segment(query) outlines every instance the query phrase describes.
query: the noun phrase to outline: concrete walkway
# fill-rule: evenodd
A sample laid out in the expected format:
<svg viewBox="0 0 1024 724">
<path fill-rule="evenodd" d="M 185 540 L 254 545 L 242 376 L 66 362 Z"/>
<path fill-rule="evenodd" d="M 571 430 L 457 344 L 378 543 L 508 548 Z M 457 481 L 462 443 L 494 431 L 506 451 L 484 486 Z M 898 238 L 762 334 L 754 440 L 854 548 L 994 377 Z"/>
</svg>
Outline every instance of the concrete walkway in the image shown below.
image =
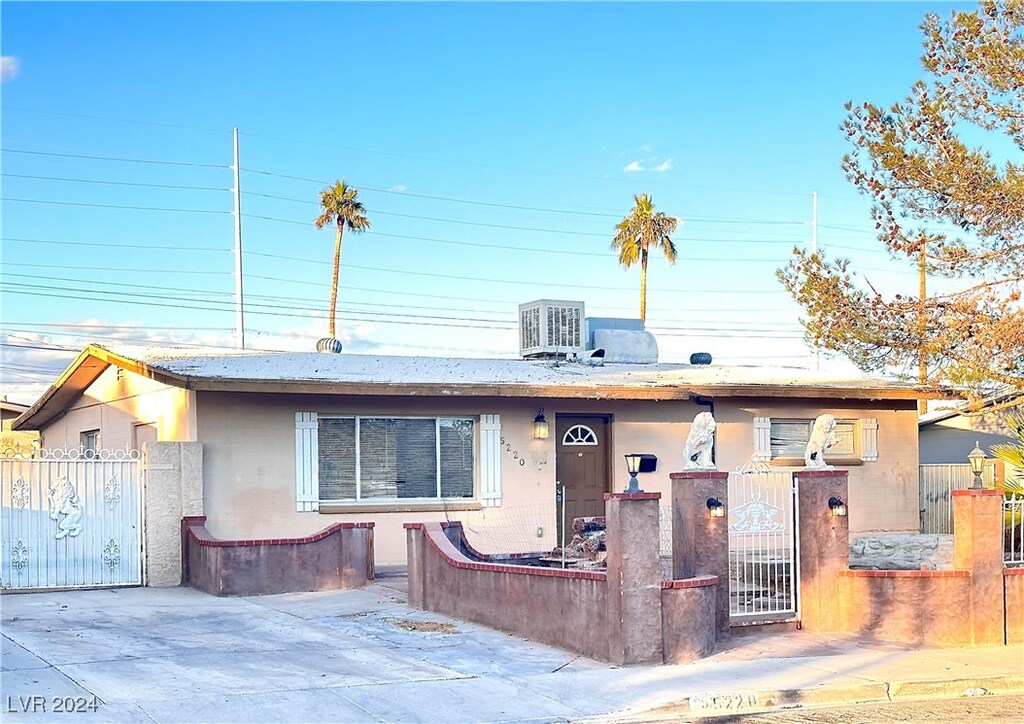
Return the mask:
<svg viewBox="0 0 1024 724">
<path fill-rule="evenodd" d="M 2 595 L 2 672 L 0 716 L 5 722 L 70 720 L 55 705 L 81 706 L 96 697 L 96 711 L 74 716 L 74 720 L 130 722 L 443 722 L 557 721 L 725 713 L 789 704 L 871 700 L 930 695 L 970 695 L 1024 691 L 1024 649 L 1014 648 L 916 650 L 852 640 L 832 640 L 800 632 L 738 636 L 714 656 L 691 665 L 617 668 L 472 624 L 412 610 L 405 605 L 404 578 L 383 577 L 364 590 L 220 599 L 188 589 L 126 589 Z"/>
</svg>

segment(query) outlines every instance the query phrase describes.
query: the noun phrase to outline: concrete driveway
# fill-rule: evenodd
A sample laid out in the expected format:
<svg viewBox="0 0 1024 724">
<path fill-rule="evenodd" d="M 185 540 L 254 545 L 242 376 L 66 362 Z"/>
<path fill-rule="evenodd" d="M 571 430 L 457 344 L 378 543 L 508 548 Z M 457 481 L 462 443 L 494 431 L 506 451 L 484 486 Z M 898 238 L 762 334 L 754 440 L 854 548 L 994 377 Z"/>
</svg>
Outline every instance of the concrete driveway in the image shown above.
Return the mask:
<svg viewBox="0 0 1024 724">
<path fill-rule="evenodd" d="M 886 701 L 898 696 L 956 696 L 1024 691 L 1021 648 L 919 649 L 796 632 L 733 636 L 712 656 L 689 665 L 616 668 L 479 626 L 407 608 L 404 578 L 385 574 L 361 590 L 222 599 L 185 588 L 144 588 L 0 595 L 2 643 L 1 721 L 151 722 L 469 722 L 560 721 L 597 717 L 617 719 L 642 712 L 668 712 L 671 718 L 787 706 L 853 701 Z M 69 715 L 56 709 L 88 709 L 95 702 L 95 710 Z"/>
<path fill-rule="evenodd" d="M 514 682 L 513 678 L 568 670 L 607 669 L 605 665 L 488 629 L 407 608 L 401 578 L 385 578 L 362 590 L 221 599 L 186 588 L 121 589 L 6 595 L 2 597 L 2 719 L 6 721 L 66 721 L 69 717 L 54 708 L 86 708 L 96 696 L 96 710 L 77 714 L 95 721 L 224 722 L 282 721 L 313 722 L 566 720 L 584 712 Z"/>
</svg>

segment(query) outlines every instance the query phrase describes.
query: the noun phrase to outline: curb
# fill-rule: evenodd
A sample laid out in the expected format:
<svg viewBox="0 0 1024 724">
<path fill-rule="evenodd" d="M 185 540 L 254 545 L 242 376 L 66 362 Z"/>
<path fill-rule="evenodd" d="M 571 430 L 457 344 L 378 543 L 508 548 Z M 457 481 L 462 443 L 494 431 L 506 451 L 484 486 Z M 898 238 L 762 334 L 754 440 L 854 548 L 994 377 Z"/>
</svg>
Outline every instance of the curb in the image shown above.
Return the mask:
<svg viewBox="0 0 1024 724">
<path fill-rule="evenodd" d="M 956 698 L 1024 693 L 1024 674 L 940 680 L 873 682 L 850 686 L 824 686 L 790 689 L 739 690 L 704 692 L 681 698 L 673 702 L 642 710 L 630 710 L 591 719 L 609 722 L 623 722 L 665 720 L 685 718 L 711 718 L 764 712 L 776 709 L 793 709 L 851 704 L 937 698 Z"/>
</svg>

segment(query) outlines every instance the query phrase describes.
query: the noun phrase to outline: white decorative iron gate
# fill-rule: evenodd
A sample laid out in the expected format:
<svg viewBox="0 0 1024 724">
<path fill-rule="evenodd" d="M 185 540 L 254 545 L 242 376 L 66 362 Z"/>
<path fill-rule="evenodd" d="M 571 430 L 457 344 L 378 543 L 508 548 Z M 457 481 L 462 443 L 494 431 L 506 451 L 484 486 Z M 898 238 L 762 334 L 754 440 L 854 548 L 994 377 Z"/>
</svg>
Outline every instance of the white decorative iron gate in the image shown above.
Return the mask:
<svg viewBox="0 0 1024 724">
<path fill-rule="evenodd" d="M 0 587 L 7 589 L 141 585 L 143 564 L 142 539 L 142 486 L 140 480 L 140 452 L 133 450 L 54 449 L 38 451 L 29 459 L 6 450 L 0 457 L 0 487 L 2 506 L 0 541 Z"/>
<path fill-rule="evenodd" d="M 740 470 L 730 473 L 728 483 L 730 598 L 730 616 L 739 622 L 782 621 L 796 618 L 799 569 L 796 550 L 795 491 L 792 472 L 775 470 L 753 463 L 749 463 Z"/>
</svg>

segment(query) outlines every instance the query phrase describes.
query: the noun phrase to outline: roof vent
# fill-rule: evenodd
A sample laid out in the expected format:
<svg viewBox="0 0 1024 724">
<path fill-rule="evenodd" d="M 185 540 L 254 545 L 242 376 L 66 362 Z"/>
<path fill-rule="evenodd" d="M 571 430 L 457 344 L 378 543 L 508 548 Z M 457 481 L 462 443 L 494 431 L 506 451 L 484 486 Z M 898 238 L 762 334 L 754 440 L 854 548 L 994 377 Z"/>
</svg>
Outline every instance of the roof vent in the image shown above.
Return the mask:
<svg viewBox="0 0 1024 724">
<path fill-rule="evenodd" d="M 710 365 L 712 362 L 712 354 L 705 352 L 691 353 L 689 360 L 691 365 Z"/>
<path fill-rule="evenodd" d="M 316 345 L 316 351 L 323 353 L 341 353 L 343 346 L 341 341 L 337 339 L 328 337 L 329 338 L 321 338 Z"/>
<path fill-rule="evenodd" d="M 525 358 L 579 356 L 584 350 L 583 328 L 584 316 L 584 302 L 549 300 L 537 300 L 519 305 L 519 355 Z"/>
</svg>

